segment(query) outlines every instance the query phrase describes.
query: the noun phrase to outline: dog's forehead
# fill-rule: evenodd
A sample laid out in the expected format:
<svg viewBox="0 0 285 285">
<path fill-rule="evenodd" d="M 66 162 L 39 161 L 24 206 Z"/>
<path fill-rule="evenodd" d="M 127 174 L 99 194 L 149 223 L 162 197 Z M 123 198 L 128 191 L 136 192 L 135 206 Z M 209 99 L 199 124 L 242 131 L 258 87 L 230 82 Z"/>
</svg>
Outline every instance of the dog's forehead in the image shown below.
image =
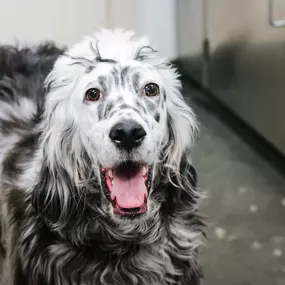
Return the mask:
<svg viewBox="0 0 285 285">
<path fill-rule="evenodd" d="M 86 80 L 87 81 L 88 87 L 96 82 L 97 84 L 102 85 L 107 89 L 112 89 L 118 87 L 132 88 L 137 87 L 137 88 L 144 83 L 153 82 L 161 85 L 161 79 L 159 74 L 155 67 L 150 65 L 134 61 L 127 62 L 101 63 L 96 67 L 88 72 Z"/>
<path fill-rule="evenodd" d="M 98 111 L 98 118 L 99 120 L 111 118 L 115 116 L 131 116 L 138 115 L 143 118 L 147 118 L 148 114 L 152 114 L 151 117 L 155 117 L 155 120 L 159 121 L 158 109 L 161 109 L 161 100 L 159 98 L 148 98 L 139 95 L 144 86 L 149 83 L 152 82 L 159 84 L 161 88 L 162 94 L 165 94 L 160 75 L 154 67 L 140 64 L 127 64 L 106 63 L 97 66 L 93 71 L 88 74 L 89 81 L 85 89 L 96 87 L 101 89 L 104 94 L 102 100 L 96 104 Z"/>
</svg>

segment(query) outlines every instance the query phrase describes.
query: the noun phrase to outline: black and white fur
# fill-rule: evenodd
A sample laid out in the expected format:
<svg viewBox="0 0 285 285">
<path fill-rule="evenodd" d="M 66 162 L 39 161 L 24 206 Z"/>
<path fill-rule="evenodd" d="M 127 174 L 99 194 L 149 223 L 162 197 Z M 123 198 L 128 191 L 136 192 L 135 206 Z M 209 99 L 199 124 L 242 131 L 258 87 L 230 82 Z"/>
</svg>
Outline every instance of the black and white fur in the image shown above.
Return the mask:
<svg viewBox="0 0 285 285">
<path fill-rule="evenodd" d="M 0 47 L 0 219 L 0 285 L 171 285 L 198 285 L 201 281 L 201 270 L 197 260 L 197 251 L 202 233 L 202 223 L 196 212 L 199 195 L 195 190 L 196 174 L 189 157 L 196 126 L 195 116 L 180 94 L 181 85 L 176 70 L 150 46 L 147 38 L 137 38 L 134 33 L 120 30 L 103 30 L 92 37 L 87 37 L 67 51 L 61 50 L 52 45 L 44 45 L 30 49 L 26 48 Z M 152 165 L 151 193 L 148 199 L 149 209 L 145 216 L 135 219 L 127 219 L 114 216 L 111 205 L 103 194 L 100 167 L 111 167 L 129 158 Z M 143 144 L 128 157 L 113 145 L 108 136 L 111 127 L 122 118 L 132 118 L 144 127 L 147 134 Z M 155 82 L 160 88 L 159 96 L 147 98 L 141 94 L 141 90 L 147 82 Z M 103 92 L 100 100 L 93 103 L 84 101 L 84 94 L 89 87 L 99 88 Z"/>
</svg>

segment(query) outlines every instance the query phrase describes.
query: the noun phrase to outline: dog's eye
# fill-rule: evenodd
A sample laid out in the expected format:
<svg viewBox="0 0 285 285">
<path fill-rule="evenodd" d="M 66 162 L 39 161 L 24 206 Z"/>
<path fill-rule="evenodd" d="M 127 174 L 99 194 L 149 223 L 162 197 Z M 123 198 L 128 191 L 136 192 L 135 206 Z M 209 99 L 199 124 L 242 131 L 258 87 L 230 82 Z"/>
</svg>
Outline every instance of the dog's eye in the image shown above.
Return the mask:
<svg viewBox="0 0 285 285">
<path fill-rule="evenodd" d="M 144 94 L 147 96 L 151 97 L 155 96 L 159 94 L 159 88 L 157 84 L 153 83 L 151 83 L 147 84 L 144 88 Z"/>
<path fill-rule="evenodd" d="M 100 91 L 96 88 L 91 88 L 87 90 L 85 94 L 85 99 L 88 101 L 95 101 L 99 100 L 101 95 Z"/>
</svg>

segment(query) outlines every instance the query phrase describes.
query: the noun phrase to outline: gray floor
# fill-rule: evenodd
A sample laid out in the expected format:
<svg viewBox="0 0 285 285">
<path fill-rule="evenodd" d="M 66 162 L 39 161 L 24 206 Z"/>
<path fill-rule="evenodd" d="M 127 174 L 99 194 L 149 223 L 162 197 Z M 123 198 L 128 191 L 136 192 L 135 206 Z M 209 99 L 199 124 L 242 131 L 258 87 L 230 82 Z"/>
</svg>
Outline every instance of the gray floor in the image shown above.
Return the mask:
<svg viewBox="0 0 285 285">
<path fill-rule="evenodd" d="M 255 151 L 214 115 L 193 102 L 190 98 L 193 107 L 197 114 L 202 128 L 196 142 L 194 150 L 194 163 L 198 171 L 200 188 L 207 191 L 208 198 L 204 200 L 201 206 L 201 211 L 207 218 L 208 225 L 207 232 L 208 238 L 203 249 L 201 261 L 204 266 L 206 285 L 285 285 L 285 178 L 263 159 Z M 186 95 L 201 96 L 198 92 L 186 87 Z"/>
</svg>

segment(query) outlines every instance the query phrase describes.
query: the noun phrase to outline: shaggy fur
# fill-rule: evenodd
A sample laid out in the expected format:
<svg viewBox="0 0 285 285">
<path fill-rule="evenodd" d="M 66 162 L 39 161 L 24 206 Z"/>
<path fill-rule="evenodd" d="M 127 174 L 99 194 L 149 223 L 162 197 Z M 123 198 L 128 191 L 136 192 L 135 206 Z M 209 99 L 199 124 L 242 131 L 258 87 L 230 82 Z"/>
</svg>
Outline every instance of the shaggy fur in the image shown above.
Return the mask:
<svg viewBox="0 0 285 285">
<path fill-rule="evenodd" d="M 195 116 L 180 94 L 180 83 L 176 70 L 152 48 L 146 38 L 137 38 L 132 32 L 104 30 L 92 37 L 87 37 L 67 51 L 60 50 L 51 44 L 22 49 L 9 46 L 0 47 L 0 219 L 0 275 L 1 285 L 168 285 L 200 285 L 201 271 L 197 261 L 197 250 L 200 243 L 202 221 L 196 213 L 199 194 L 195 191 L 196 174 L 189 158 L 192 141 L 196 128 Z M 105 186 L 101 173 L 102 167 L 110 168 L 129 160 L 150 165 L 148 207 L 146 214 L 132 218 L 114 215 L 112 204 L 104 192 Z M 113 125 L 128 118 L 134 120 L 144 128 L 146 135 L 141 145 L 131 152 L 125 152 L 114 144 L 108 136 Z M 143 88 L 149 81 L 159 85 L 159 94 L 154 97 L 143 96 Z M 86 101 L 84 95 L 88 89 L 96 87 L 101 90 L 101 98 L 95 102 Z"/>
</svg>

